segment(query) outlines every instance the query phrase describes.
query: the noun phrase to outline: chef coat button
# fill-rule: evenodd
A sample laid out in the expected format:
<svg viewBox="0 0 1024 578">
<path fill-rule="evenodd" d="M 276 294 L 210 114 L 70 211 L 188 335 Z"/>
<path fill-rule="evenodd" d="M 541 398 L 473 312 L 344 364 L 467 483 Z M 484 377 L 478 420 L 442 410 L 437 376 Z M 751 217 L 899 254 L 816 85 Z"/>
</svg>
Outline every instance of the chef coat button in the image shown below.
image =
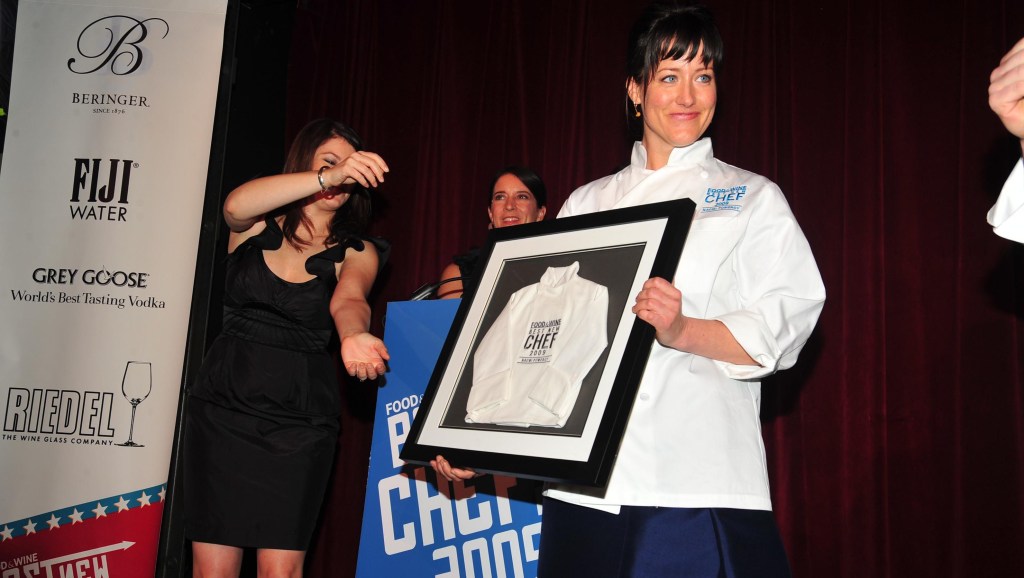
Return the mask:
<svg viewBox="0 0 1024 578">
<path fill-rule="evenodd" d="M 702 171 L 700 174 L 701 178 L 705 179 L 709 178 L 709 173 L 706 171 Z"/>
<path fill-rule="evenodd" d="M 648 393 L 640 393 L 638 397 L 639 397 L 640 400 L 644 401 L 648 400 L 650 396 L 649 395 Z"/>
</svg>

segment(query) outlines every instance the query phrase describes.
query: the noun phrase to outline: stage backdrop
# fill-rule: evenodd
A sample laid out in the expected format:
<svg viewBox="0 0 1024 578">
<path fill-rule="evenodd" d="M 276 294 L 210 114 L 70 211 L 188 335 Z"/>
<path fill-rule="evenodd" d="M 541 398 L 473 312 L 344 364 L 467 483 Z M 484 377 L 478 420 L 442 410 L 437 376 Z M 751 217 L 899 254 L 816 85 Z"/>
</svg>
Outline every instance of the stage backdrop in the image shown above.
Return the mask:
<svg viewBox="0 0 1024 578">
<path fill-rule="evenodd" d="M 762 414 L 773 502 L 796 578 L 1024 576 L 1024 304 L 1024 247 L 994 235 L 984 217 L 1022 150 L 987 106 L 988 75 L 1024 31 L 1024 2 L 801 0 L 707 0 L 722 29 L 726 57 L 717 75 L 718 105 L 711 127 L 716 157 L 779 183 L 814 250 L 829 295 L 820 322 L 795 368 L 772 377 L 763 387 Z M 392 168 L 379 194 L 392 204 L 373 231 L 395 242 L 381 302 L 403 299 L 462 252 L 486 238 L 486 188 L 494 171 L 512 162 L 536 169 L 547 185 L 550 217 L 575 187 L 614 172 L 629 160 L 624 58 L 629 25 L 649 1 L 522 0 L 410 2 L 402 0 L 306 0 L 298 4 L 290 64 L 289 123 L 293 130 L 322 113 L 349 121 Z M 344 457 L 323 517 L 321 536 L 339 537 L 359 507 L 347 501 L 355 478 L 365 477 L 365 457 L 353 451 Z M 352 558 L 355 540 L 334 539 L 311 552 L 309 577 L 337 578 Z M 350 421 L 342 439 L 362 436 L 360 422 Z"/>
<path fill-rule="evenodd" d="M 7 133 L 0 174 L 0 286 L 0 400 L 3 404 L 0 464 L 0 576 L 152 576 L 181 378 L 203 198 L 205 190 L 227 0 L 52 0 L 19 2 Z"/>
</svg>

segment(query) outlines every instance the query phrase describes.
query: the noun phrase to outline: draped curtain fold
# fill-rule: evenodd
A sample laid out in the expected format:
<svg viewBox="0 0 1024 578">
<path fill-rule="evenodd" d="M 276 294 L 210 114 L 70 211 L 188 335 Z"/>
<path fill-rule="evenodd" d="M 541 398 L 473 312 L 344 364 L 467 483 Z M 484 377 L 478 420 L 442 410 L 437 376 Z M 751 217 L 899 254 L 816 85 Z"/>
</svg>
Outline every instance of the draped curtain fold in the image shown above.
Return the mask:
<svg viewBox="0 0 1024 578">
<path fill-rule="evenodd" d="M 797 367 L 765 381 L 762 411 L 775 511 L 797 577 L 1024 576 L 1024 404 L 1023 249 L 992 234 L 984 217 L 1021 150 L 987 107 L 987 75 L 1024 31 L 1024 3 L 1016 1 L 846 2 L 709 0 L 725 38 L 726 60 L 718 78 L 719 103 L 711 133 L 718 158 L 779 182 L 811 243 L 829 295 L 821 320 Z M 390 0 L 305 0 L 296 13 L 290 62 L 288 124 L 291 135 L 310 117 L 333 116 L 350 123 L 392 168 L 379 195 L 384 204 L 374 231 L 395 243 L 391 262 L 373 298 L 377 319 L 388 301 L 403 300 L 420 284 L 434 280 L 453 255 L 485 241 L 487 185 L 495 170 L 512 163 L 531 165 L 547 182 L 551 217 L 574 188 L 627 164 L 630 145 L 623 74 L 628 26 L 646 3 L 574 0 L 408 1 Z M 354 573 L 374 392 L 347 383 L 347 403 L 337 467 L 309 564 L 311 576 L 342 576 Z"/>
</svg>

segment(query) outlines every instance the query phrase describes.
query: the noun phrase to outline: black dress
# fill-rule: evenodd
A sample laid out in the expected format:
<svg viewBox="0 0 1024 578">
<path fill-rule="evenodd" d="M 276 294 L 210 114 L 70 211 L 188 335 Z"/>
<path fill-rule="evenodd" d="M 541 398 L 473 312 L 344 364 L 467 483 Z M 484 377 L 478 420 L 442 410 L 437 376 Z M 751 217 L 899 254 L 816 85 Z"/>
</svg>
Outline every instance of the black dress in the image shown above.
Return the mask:
<svg viewBox="0 0 1024 578">
<path fill-rule="evenodd" d="M 328 306 L 337 281 L 335 264 L 343 260 L 346 247 L 363 250 L 363 240 L 353 237 L 306 259 L 306 270 L 317 277 L 297 284 L 280 279 L 267 267 L 262 251 L 280 248 L 284 236 L 275 220 L 268 218 L 266 229 L 243 243 L 227 257 L 223 331 L 210 348 L 197 379 L 189 390 L 184 460 L 186 536 L 191 540 L 242 547 L 307 550 L 331 471 L 339 425 L 340 396 L 337 365 L 328 349 L 335 328 Z M 372 240 L 381 247 L 381 264 L 387 247 L 382 241 Z"/>
<path fill-rule="evenodd" d="M 463 289 L 463 297 L 467 292 L 477 281 L 477 277 L 479 273 L 478 268 L 482 266 L 481 259 L 482 248 L 478 247 L 473 247 L 464 253 L 453 256 L 453 262 L 458 267 Z"/>
<path fill-rule="evenodd" d="M 474 247 L 464 253 L 454 256 L 453 261 L 458 267 L 460 272 L 460 276 L 464 278 L 464 286 L 466 281 L 473 279 L 477 273 L 477 269 L 480 264 L 481 248 Z"/>
</svg>

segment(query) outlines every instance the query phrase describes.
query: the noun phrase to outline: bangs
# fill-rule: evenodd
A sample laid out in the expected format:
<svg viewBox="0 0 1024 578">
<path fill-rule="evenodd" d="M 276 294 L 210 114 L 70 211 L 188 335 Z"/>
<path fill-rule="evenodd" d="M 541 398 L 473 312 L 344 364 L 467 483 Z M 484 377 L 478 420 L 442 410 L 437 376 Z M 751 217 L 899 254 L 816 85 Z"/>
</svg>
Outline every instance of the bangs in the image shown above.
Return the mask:
<svg viewBox="0 0 1024 578">
<path fill-rule="evenodd" d="M 663 42 L 659 52 L 658 63 L 663 60 L 674 60 L 683 59 L 689 61 L 694 59 L 700 51 L 701 43 L 692 41 L 685 43 L 676 38 L 672 38 Z M 713 60 L 705 49 L 702 60 L 702 64 L 707 67 Z"/>
<path fill-rule="evenodd" d="M 702 65 L 721 73 L 724 53 L 722 38 L 709 12 L 701 6 L 684 6 L 655 4 L 653 9 L 636 23 L 630 35 L 629 49 L 627 53 L 627 75 L 643 87 L 651 81 L 662 60 L 695 60 L 699 54 Z"/>
<path fill-rule="evenodd" d="M 659 49 L 648 51 L 644 69 L 644 85 L 650 82 L 662 61 L 683 59 L 689 61 L 695 59 L 701 53 L 701 63 L 708 68 L 714 68 L 717 72 L 720 67 L 722 51 L 720 40 L 716 37 L 706 39 L 701 36 L 680 35 L 675 34 L 666 37 L 656 44 Z"/>
</svg>

